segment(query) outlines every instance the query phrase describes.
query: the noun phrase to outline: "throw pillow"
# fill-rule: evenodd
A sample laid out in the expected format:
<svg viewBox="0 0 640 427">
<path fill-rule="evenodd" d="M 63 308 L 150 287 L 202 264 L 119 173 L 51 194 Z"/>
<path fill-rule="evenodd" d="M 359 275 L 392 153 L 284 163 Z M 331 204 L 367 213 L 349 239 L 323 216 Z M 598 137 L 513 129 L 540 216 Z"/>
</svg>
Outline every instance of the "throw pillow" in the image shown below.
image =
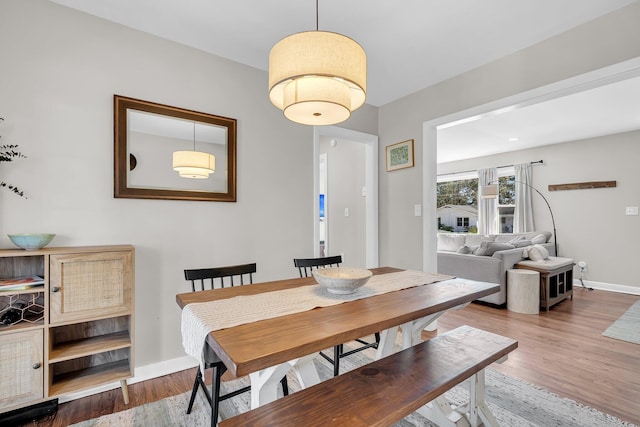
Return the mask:
<svg viewBox="0 0 640 427">
<path fill-rule="evenodd" d="M 524 236 L 522 235 L 516 235 L 516 236 L 512 238 L 512 239 L 507 242 L 514 245 L 515 245 L 515 243 L 520 241 L 524 239 Z"/>
<path fill-rule="evenodd" d="M 475 255 L 484 256 L 492 256 L 495 252 L 504 250 L 513 249 L 516 247 L 511 244 L 506 243 L 494 242 L 483 242 L 480 246 L 474 253 Z"/>
<path fill-rule="evenodd" d="M 530 246 L 532 245 L 532 242 L 529 240 L 519 240 L 513 243 L 513 244 L 516 248 L 520 248 Z"/>
<path fill-rule="evenodd" d="M 535 244 L 539 244 L 546 243 L 547 241 L 547 236 L 544 234 L 539 234 L 531 238 L 531 243 L 535 245 Z"/>
<path fill-rule="evenodd" d="M 463 246 L 457 250 L 457 253 L 464 254 L 471 254 L 472 252 L 471 248 L 470 247 L 465 245 L 466 246 Z"/>
<path fill-rule="evenodd" d="M 541 245 L 537 244 L 532 246 L 527 249 L 525 249 L 526 257 L 533 261 L 541 261 L 549 258 L 549 254 L 546 248 Z"/>
</svg>

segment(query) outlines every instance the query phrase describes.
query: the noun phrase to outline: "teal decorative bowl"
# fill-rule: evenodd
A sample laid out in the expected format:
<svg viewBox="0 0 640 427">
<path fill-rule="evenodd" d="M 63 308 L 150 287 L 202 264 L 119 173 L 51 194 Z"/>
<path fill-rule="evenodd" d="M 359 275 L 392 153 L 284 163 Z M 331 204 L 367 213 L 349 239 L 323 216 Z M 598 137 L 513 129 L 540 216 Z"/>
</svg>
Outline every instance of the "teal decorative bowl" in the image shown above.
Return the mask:
<svg viewBox="0 0 640 427">
<path fill-rule="evenodd" d="M 20 234 L 9 234 L 8 236 L 13 243 L 17 246 L 23 249 L 28 250 L 34 250 L 42 248 L 49 244 L 56 235 L 57 234 L 35 233 L 22 233 Z"/>
</svg>

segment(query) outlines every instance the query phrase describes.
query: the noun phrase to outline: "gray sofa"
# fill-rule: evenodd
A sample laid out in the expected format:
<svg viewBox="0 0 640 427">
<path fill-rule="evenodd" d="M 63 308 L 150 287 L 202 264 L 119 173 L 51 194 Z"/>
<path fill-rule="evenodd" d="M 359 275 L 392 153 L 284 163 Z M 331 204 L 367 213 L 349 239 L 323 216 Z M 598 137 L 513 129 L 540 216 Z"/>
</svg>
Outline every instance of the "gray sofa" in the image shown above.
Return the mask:
<svg viewBox="0 0 640 427">
<path fill-rule="evenodd" d="M 524 233 L 489 235 L 442 233 L 438 233 L 438 251 L 437 256 L 438 272 L 463 278 L 500 284 L 500 291 L 491 295 L 479 299 L 490 304 L 501 305 L 505 304 L 507 299 L 506 272 L 520 261 L 525 259 L 523 255 L 526 248 L 535 244 L 540 244 L 546 248 L 551 256 L 555 256 L 554 244 L 549 242 L 552 236 L 551 232 L 530 232 Z"/>
</svg>

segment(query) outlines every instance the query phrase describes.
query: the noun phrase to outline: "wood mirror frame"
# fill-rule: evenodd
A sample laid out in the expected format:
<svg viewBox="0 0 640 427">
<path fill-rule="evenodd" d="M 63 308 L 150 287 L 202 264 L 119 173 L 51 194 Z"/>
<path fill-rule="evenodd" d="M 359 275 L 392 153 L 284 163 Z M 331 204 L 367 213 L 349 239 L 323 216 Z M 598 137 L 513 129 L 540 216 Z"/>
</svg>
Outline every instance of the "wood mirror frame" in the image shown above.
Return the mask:
<svg viewBox="0 0 640 427">
<path fill-rule="evenodd" d="M 126 97 L 114 95 L 114 198 L 132 198 L 153 199 L 236 202 L 236 143 L 237 121 L 233 119 Z M 203 183 L 210 180 L 191 180 L 181 177 L 180 185 L 175 187 L 152 183 L 153 184 L 134 185 L 130 180 L 130 170 L 135 169 L 137 165 L 143 164 L 144 160 L 133 154 L 130 149 L 132 143 L 129 130 L 131 126 L 129 122 L 130 113 L 148 114 L 160 119 L 165 117 L 170 119 L 193 122 L 193 145 L 195 150 L 196 139 L 195 134 L 196 124 L 213 128 L 226 133 L 226 161 L 223 165 L 216 158 L 216 177 L 218 185 L 226 185 L 224 191 L 217 189 L 210 191 L 203 187 Z M 164 156 L 160 166 L 152 165 L 158 171 L 164 171 L 166 161 L 167 173 L 178 175 L 171 167 L 171 159 Z M 176 143 L 175 147 L 162 146 L 165 150 L 178 151 L 182 148 Z M 188 188 L 191 183 L 195 188 Z M 170 141 L 172 138 L 163 138 Z"/>
</svg>

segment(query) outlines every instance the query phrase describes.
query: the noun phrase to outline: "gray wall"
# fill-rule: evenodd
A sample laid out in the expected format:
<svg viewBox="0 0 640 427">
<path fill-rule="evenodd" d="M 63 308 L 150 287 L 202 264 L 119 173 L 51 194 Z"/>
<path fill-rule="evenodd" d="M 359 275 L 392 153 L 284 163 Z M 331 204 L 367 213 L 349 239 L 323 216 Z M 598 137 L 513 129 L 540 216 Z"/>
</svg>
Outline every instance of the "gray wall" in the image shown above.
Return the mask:
<svg viewBox="0 0 640 427">
<path fill-rule="evenodd" d="M 588 268 L 585 274 L 585 280 L 610 284 L 640 287 L 636 271 L 637 253 L 637 242 L 640 235 L 640 216 L 625 216 L 625 206 L 640 206 L 640 169 L 637 165 L 640 154 L 640 131 L 636 131 L 540 147 L 438 165 L 438 173 L 446 173 L 534 161 L 544 159 L 544 164 L 532 166 L 532 185 L 547 198 L 554 215 L 558 236 L 558 249 L 561 256 L 587 262 Z M 548 191 L 548 185 L 611 180 L 617 181 L 616 188 L 589 189 L 564 191 Z M 535 192 L 533 196 L 535 226 L 537 230 L 553 230 L 549 210 L 541 197 Z"/>
<path fill-rule="evenodd" d="M 183 277 L 183 269 L 257 261 L 259 281 L 298 276 L 291 259 L 299 253 L 313 253 L 313 128 L 289 122 L 267 99 L 267 73 L 41 0 L 2 0 L 0 7 L 0 108 L 2 144 L 16 144 L 28 157 L 0 167 L 1 180 L 23 187 L 29 198 L 24 200 L 4 190 L 0 192 L 0 245 L 5 248 L 14 247 L 5 234 L 23 232 L 47 232 L 58 233 L 51 246 L 95 245 L 128 243 L 136 246 L 136 366 L 140 366 L 183 356 L 180 335 L 180 311 L 175 302 L 175 294 L 191 290 Z M 238 119 L 238 203 L 224 203 L 123 199 L 113 199 L 113 95 L 117 94 Z M 368 106 L 357 111 L 344 127 L 367 132 L 377 129 L 377 109 Z"/>
<path fill-rule="evenodd" d="M 423 145 L 423 123 L 428 121 L 537 88 L 640 56 L 640 3 L 635 3 L 613 13 L 456 77 L 381 107 L 379 116 L 380 160 L 380 239 L 381 243 L 380 264 L 412 268 L 433 268 L 435 264 L 435 238 L 425 243 L 425 261 L 428 265 L 423 265 L 423 233 L 422 218 L 413 216 L 413 204 L 423 202 L 423 189 L 427 196 L 423 210 L 427 224 L 435 224 L 435 191 L 436 169 L 435 147 Z M 384 171 L 384 146 L 410 138 L 415 139 L 416 167 L 388 173 Z M 422 159 L 425 149 L 429 155 L 428 164 L 423 164 Z M 592 203 L 599 202 L 594 196 Z"/>
</svg>

